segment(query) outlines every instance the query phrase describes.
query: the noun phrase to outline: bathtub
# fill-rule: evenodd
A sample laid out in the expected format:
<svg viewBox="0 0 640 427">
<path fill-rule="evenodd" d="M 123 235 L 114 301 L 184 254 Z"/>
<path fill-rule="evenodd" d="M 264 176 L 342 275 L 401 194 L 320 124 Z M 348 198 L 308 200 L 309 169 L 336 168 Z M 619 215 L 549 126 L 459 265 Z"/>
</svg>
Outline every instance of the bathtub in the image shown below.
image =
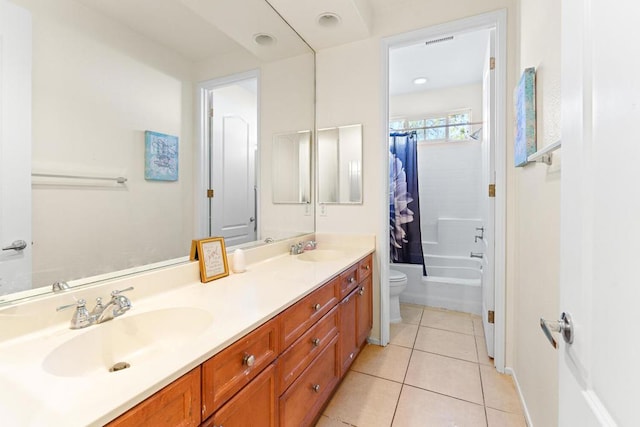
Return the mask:
<svg viewBox="0 0 640 427">
<path fill-rule="evenodd" d="M 422 276 L 422 265 L 402 264 L 391 264 L 390 268 L 405 273 L 408 281 L 406 290 L 400 296 L 400 301 L 403 302 L 448 309 L 481 315 L 482 299 L 482 264 L 480 260 L 474 258 L 457 256 L 425 255 L 425 264 L 428 276 Z"/>
</svg>

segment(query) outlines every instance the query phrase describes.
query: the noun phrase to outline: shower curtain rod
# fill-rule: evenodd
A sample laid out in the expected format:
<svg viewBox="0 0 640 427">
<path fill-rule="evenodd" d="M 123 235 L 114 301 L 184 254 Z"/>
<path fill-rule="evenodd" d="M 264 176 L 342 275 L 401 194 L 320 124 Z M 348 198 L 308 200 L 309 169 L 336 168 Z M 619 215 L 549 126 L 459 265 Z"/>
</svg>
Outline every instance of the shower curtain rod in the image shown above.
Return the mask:
<svg viewBox="0 0 640 427">
<path fill-rule="evenodd" d="M 441 125 L 437 125 L 425 127 L 406 128 L 400 129 L 390 129 L 390 131 L 399 132 L 406 131 L 423 130 L 439 128 L 453 127 L 471 125 L 481 125 L 484 123 L 482 122 L 469 122 L 465 123 L 461 123 Z"/>
</svg>

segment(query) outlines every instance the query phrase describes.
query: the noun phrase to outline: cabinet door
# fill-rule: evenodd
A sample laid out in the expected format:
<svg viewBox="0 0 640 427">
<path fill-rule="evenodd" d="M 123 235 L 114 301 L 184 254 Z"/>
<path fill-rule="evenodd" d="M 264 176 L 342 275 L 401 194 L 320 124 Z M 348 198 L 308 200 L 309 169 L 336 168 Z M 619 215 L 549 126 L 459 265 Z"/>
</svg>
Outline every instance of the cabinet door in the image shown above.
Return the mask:
<svg viewBox="0 0 640 427">
<path fill-rule="evenodd" d="M 243 387 L 246 385 L 277 357 L 278 353 L 277 347 L 278 337 L 277 319 L 273 319 L 251 332 L 207 361 L 202 366 L 202 407 L 203 418 L 207 418 Z"/>
<path fill-rule="evenodd" d="M 197 367 L 130 410 L 107 425 L 109 427 L 170 426 L 177 427 L 198 426 L 200 422 L 200 367 Z"/>
<path fill-rule="evenodd" d="M 275 367 L 273 364 L 268 367 L 223 406 L 211 417 L 202 424 L 202 427 L 216 427 L 221 426 L 228 427 L 232 427 L 236 426 L 241 427 L 275 427 L 277 424 L 277 413 L 276 378 Z"/>
<path fill-rule="evenodd" d="M 318 416 L 322 408 L 338 383 L 339 379 L 338 348 L 338 337 L 334 337 L 329 344 L 280 398 L 279 408 L 280 426 L 285 427 L 304 427 L 311 426 Z"/>
<path fill-rule="evenodd" d="M 370 333 L 372 328 L 372 280 L 371 276 L 369 276 L 363 280 L 357 290 L 356 305 L 357 317 L 356 321 L 357 333 L 357 348 L 361 347 L 366 340 Z"/>
<path fill-rule="evenodd" d="M 340 356 L 341 376 L 345 375 L 358 352 L 357 332 L 356 328 L 357 320 L 357 303 L 359 287 L 351 292 L 348 296 L 341 301 L 340 306 L 340 329 L 339 333 L 340 341 Z"/>
</svg>

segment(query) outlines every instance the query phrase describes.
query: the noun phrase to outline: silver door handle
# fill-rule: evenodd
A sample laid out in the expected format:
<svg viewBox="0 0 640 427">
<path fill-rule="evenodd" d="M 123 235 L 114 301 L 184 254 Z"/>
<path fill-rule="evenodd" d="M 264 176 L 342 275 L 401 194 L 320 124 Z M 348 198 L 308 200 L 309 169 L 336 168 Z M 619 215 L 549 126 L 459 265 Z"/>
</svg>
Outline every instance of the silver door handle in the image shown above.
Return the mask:
<svg viewBox="0 0 640 427">
<path fill-rule="evenodd" d="M 250 217 L 249 220 L 250 222 L 254 222 L 255 221 L 255 217 Z"/>
<path fill-rule="evenodd" d="M 573 344 L 573 323 L 569 313 L 563 312 L 559 321 L 547 321 L 540 317 L 540 325 L 544 334 L 554 348 L 558 347 L 557 342 L 552 335 L 552 332 L 556 332 L 560 333 L 567 344 Z"/>
<path fill-rule="evenodd" d="M 20 251 L 24 250 L 27 246 L 27 243 L 23 240 L 15 240 L 10 246 L 4 247 L 1 249 L 4 251 L 11 250 Z"/>
</svg>

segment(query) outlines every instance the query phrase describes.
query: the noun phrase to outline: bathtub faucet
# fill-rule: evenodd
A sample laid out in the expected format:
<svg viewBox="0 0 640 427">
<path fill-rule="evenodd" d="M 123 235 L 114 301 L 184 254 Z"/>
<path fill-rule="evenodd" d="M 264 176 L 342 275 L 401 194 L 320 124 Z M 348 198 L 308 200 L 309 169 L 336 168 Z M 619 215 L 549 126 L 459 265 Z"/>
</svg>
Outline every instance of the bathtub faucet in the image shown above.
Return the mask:
<svg viewBox="0 0 640 427">
<path fill-rule="evenodd" d="M 477 258 L 481 259 L 483 258 L 483 254 L 481 253 L 477 253 L 471 252 L 470 255 L 471 258 Z"/>
</svg>

